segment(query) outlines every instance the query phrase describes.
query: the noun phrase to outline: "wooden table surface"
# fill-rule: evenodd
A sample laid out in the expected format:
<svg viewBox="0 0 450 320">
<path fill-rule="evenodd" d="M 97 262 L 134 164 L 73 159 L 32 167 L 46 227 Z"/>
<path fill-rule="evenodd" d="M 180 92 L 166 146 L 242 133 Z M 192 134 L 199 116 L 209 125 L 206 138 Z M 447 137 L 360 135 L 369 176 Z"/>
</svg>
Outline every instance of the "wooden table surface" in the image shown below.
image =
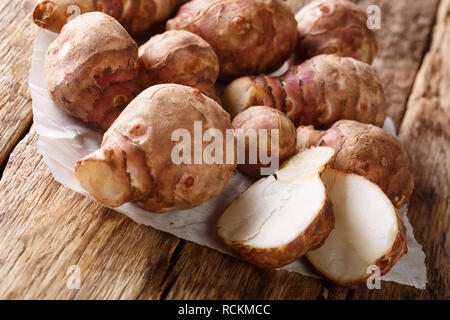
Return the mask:
<svg viewBox="0 0 450 320">
<path fill-rule="evenodd" d="M 0 298 L 7 299 L 214 299 L 421 299 L 450 298 L 449 174 L 450 160 L 450 0 L 367 0 L 357 1 L 364 8 L 371 4 L 380 5 L 382 15 L 382 28 L 376 32 L 379 40 L 379 55 L 374 64 L 383 82 L 388 104 L 388 113 L 394 120 L 401 140 L 408 152 L 414 169 L 416 188 L 410 204 L 409 217 L 414 228 L 415 237 L 422 245 L 427 257 L 428 283 L 426 291 L 384 281 L 380 290 L 357 289 L 350 290 L 297 274 L 281 271 L 262 270 L 215 251 L 133 222 L 123 215 L 107 209 L 55 182 L 36 149 L 38 136 L 32 125 L 31 101 L 27 83 L 33 44 L 37 31 L 29 16 L 35 0 L 0 0 L 0 263 Z M 80 267 L 81 285 L 79 290 L 67 288 L 68 268 L 73 265 Z M 308 1 L 288 1 L 295 11 Z"/>
</svg>

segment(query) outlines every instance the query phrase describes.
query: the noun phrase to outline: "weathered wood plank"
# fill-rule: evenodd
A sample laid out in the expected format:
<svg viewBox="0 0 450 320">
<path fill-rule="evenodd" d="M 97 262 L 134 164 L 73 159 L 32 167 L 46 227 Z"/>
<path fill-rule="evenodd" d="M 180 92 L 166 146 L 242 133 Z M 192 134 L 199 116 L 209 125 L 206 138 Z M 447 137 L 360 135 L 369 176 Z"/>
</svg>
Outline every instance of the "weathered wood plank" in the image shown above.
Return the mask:
<svg viewBox="0 0 450 320">
<path fill-rule="evenodd" d="M 406 107 L 409 95 L 416 75 L 421 63 L 428 44 L 428 39 L 431 33 L 436 12 L 439 0 L 416 1 L 412 0 L 392 1 L 388 0 L 382 1 L 377 1 L 365 0 L 360 2 L 363 8 L 373 4 L 377 4 L 381 7 L 382 21 L 381 30 L 376 31 L 377 38 L 379 45 L 379 51 L 377 59 L 373 62 L 378 74 L 382 80 L 388 106 L 387 113 L 393 119 L 397 129 L 399 129 Z"/>
<path fill-rule="evenodd" d="M 427 257 L 428 281 L 427 290 L 418 292 L 412 289 L 396 285 L 389 285 L 386 290 L 369 292 L 365 289 L 354 293 L 353 298 L 417 298 L 450 299 L 450 239 L 449 235 L 450 225 L 450 94 L 450 0 L 442 0 L 439 9 L 436 27 L 433 33 L 432 45 L 417 76 L 401 128 L 400 137 L 403 144 L 407 149 L 411 159 L 415 176 L 415 191 L 410 206 L 409 217 L 415 229 L 414 234 L 422 245 Z"/>
<path fill-rule="evenodd" d="M 175 237 L 135 223 L 123 215 L 102 207 L 82 196 L 71 191 L 54 181 L 36 149 L 37 134 L 33 128 L 12 153 L 0 184 L 0 299 L 43 299 L 47 298 L 104 299 L 132 299 L 143 295 L 147 298 L 158 299 L 160 294 L 164 289 L 164 277 L 169 266 L 170 258 L 180 240 Z M 81 282 L 81 290 L 69 290 L 66 285 L 69 277 L 67 270 L 72 265 L 76 265 L 80 268 Z"/>
<path fill-rule="evenodd" d="M 324 281 L 320 281 L 294 273 L 283 271 L 275 271 L 259 269 L 239 260 L 189 242 L 185 242 L 184 246 L 176 258 L 176 262 L 167 277 L 169 285 L 163 298 L 170 299 L 331 299 L 345 299 L 348 291 L 344 288 L 336 287 Z"/>
<path fill-rule="evenodd" d="M 13 148 L 17 143 L 29 127 L 32 119 L 31 100 L 28 90 L 28 78 L 34 39 L 37 32 L 37 27 L 30 21 L 30 13 L 36 0 L 0 0 L 0 47 L 0 168 Z"/>
</svg>

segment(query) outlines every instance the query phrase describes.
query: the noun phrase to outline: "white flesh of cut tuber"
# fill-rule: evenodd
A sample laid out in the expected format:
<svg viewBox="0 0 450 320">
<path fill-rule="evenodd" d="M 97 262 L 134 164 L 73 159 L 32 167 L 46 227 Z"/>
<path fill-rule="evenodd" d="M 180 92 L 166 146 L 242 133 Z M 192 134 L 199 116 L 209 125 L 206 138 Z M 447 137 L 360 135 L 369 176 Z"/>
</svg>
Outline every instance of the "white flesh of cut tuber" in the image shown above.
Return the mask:
<svg viewBox="0 0 450 320">
<path fill-rule="evenodd" d="M 320 178 L 320 173 L 331 160 L 334 154 L 334 149 L 326 147 L 315 147 L 307 150 L 293 157 L 274 175 L 261 179 L 233 201 L 220 218 L 217 225 L 218 233 L 228 247 L 244 260 L 264 268 L 277 268 L 288 264 L 297 259 L 311 249 L 320 246 L 334 227 L 334 220 L 323 182 Z"/>
<path fill-rule="evenodd" d="M 382 275 L 389 271 L 393 266 L 407 250 L 403 225 L 398 212 L 389 199 L 378 186 L 361 176 L 349 173 L 345 173 L 331 169 L 326 169 L 322 174 L 322 179 L 325 184 L 327 192 L 331 200 L 335 217 L 335 228 L 321 247 L 306 254 L 307 258 L 317 270 L 332 281 L 345 286 L 354 287 L 365 281 L 374 271 L 373 266 L 379 267 Z"/>
</svg>

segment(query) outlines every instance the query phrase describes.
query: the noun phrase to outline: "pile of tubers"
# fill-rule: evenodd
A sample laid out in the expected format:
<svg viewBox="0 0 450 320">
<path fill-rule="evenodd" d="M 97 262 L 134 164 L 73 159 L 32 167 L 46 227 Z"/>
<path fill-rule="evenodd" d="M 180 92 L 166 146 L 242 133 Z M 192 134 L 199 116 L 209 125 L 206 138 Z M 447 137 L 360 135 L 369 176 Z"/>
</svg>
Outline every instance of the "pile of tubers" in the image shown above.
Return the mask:
<svg viewBox="0 0 450 320">
<path fill-rule="evenodd" d="M 295 15 L 282 0 L 147 0 L 102 0 L 96 1 L 42 0 L 35 7 L 33 17 L 38 26 L 60 33 L 48 50 L 45 61 L 45 78 L 50 97 L 58 107 L 94 128 L 105 131 L 101 147 L 77 162 L 74 171 L 80 185 L 102 204 L 113 208 L 131 202 L 156 214 L 193 208 L 218 195 L 237 169 L 259 180 L 234 200 L 218 219 L 217 234 L 232 251 L 242 259 L 262 268 L 279 268 L 305 256 L 322 275 L 343 286 L 356 287 L 368 279 L 370 267 L 378 266 L 383 276 L 407 252 L 405 228 L 398 210 L 410 200 L 414 187 L 412 171 L 406 151 L 397 139 L 382 129 L 386 115 L 386 104 L 381 82 L 370 64 L 378 51 L 374 34 L 366 25 L 367 16 L 363 10 L 348 0 L 319 0 L 311 2 Z M 269 167 L 262 159 L 264 153 L 278 162 L 279 168 L 268 174 L 262 172 Z M 252 144 L 248 134 L 255 131 L 257 155 L 252 163 L 249 159 Z M 297 61 L 278 77 L 269 75 L 288 61 Z M 167 31 L 141 41 L 165 21 Z M 221 96 L 216 89 L 216 81 L 226 82 Z M 239 146 L 245 150 L 245 162 L 239 161 Z M 79 10 L 80 16 L 70 17 L 74 4 Z M 199 129 L 203 135 L 200 141 L 194 139 Z"/>
</svg>

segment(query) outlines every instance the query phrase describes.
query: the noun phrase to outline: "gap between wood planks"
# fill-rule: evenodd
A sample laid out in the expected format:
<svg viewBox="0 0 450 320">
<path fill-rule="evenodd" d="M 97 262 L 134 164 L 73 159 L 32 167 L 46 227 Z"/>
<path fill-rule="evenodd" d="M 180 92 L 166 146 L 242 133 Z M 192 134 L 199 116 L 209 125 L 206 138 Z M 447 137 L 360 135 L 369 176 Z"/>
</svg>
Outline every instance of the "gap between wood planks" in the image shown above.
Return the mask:
<svg viewBox="0 0 450 320">
<path fill-rule="evenodd" d="M 161 285 L 163 288 L 160 295 L 159 299 L 164 301 L 167 297 L 174 284 L 177 279 L 179 273 L 175 273 L 172 277 L 173 270 L 176 264 L 180 257 L 182 249 L 184 246 L 186 242 L 186 240 L 182 239 L 181 238 L 175 249 L 169 258 L 169 266 L 165 274 L 161 283 Z"/>
<path fill-rule="evenodd" d="M 34 122 L 30 121 L 27 126 L 24 130 L 20 137 L 14 144 L 11 148 L 11 150 L 5 159 L 1 164 L 0 162 L 0 181 L 1 181 L 3 177 L 3 173 L 8 165 L 10 156 L 19 143 L 23 140 L 30 131 L 31 128 L 33 123 Z"/>
</svg>

